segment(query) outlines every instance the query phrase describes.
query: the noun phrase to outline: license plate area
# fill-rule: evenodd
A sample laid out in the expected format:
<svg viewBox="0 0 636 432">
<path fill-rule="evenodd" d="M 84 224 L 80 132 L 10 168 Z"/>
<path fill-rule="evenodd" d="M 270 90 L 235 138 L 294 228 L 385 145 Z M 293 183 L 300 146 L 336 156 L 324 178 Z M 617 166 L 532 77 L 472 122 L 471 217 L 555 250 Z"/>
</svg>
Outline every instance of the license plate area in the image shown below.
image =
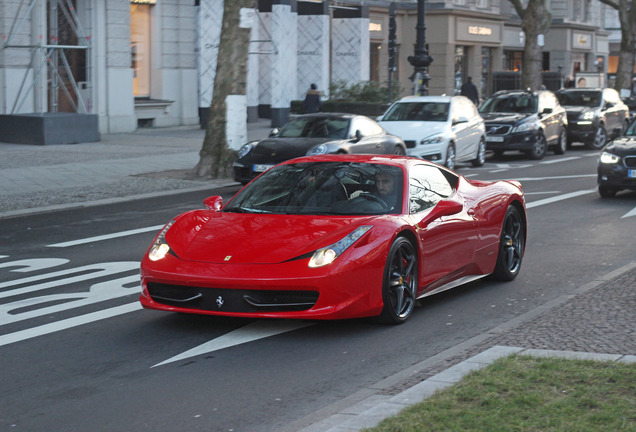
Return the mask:
<svg viewBox="0 0 636 432">
<path fill-rule="evenodd" d="M 264 172 L 273 167 L 275 165 L 269 164 L 254 164 L 253 167 L 253 171 L 256 172 Z"/>
<path fill-rule="evenodd" d="M 504 141 L 504 137 L 498 136 L 488 136 L 487 134 L 486 139 L 486 141 L 491 142 L 502 142 Z"/>
</svg>

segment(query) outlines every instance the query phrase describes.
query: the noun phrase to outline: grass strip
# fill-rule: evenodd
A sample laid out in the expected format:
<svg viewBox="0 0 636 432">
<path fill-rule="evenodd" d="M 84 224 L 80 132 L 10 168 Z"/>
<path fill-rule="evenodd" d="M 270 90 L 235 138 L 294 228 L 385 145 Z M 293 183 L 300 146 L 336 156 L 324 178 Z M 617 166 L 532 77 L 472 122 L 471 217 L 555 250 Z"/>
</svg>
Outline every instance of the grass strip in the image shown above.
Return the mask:
<svg viewBox="0 0 636 432">
<path fill-rule="evenodd" d="M 572 360 L 513 355 L 496 361 L 486 368 L 467 374 L 458 384 L 438 392 L 422 402 L 407 408 L 397 415 L 386 419 L 366 432 L 464 431 L 479 432 L 515 431 L 532 432 L 561 432 L 636 431 L 636 364 L 582 360 Z"/>
</svg>

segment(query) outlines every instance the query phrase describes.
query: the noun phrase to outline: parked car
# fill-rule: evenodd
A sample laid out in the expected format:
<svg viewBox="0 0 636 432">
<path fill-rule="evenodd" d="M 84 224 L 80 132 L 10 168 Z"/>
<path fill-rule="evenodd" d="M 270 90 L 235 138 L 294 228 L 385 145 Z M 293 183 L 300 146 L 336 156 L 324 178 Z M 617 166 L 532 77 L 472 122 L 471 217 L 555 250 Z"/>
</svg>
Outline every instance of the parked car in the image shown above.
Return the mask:
<svg viewBox="0 0 636 432">
<path fill-rule="evenodd" d="M 557 154 L 565 153 L 567 146 L 567 117 L 565 109 L 560 105 L 555 95 L 550 90 L 528 91 L 514 90 L 512 91 L 501 91 L 494 94 L 481 104 L 479 111 L 486 123 L 487 141 L 487 148 L 494 151 L 496 155 L 500 155 L 504 152 L 514 150 L 524 152 L 530 159 L 543 159 L 549 147 Z"/>
<path fill-rule="evenodd" d="M 609 139 L 620 136 L 629 123 L 629 108 L 621 99 L 617 91 L 610 88 L 569 88 L 559 90 L 556 95 L 560 103 L 567 111 L 568 123 L 568 143 L 569 147 L 574 142 L 583 142 L 587 148 L 597 150 L 603 148 Z"/>
<path fill-rule="evenodd" d="M 602 197 L 607 198 L 615 196 L 618 191 L 625 189 L 636 190 L 636 121 L 629 126 L 624 135 L 608 143 L 602 150 L 599 158 L 598 167 L 598 187 L 599 193 Z"/>
<path fill-rule="evenodd" d="M 378 317 L 386 323 L 401 324 L 414 312 L 416 300 L 489 275 L 497 280 L 512 281 L 519 274 L 525 250 L 527 226 L 525 201 L 521 184 L 517 181 L 488 181 L 469 179 L 428 161 L 404 156 L 342 155 L 324 155 L 301 158 L 285 162 L 267 171 L 241 190 L 224 206 L 221 196 L 207 198 L 204 202 L 207 208 L 187 212 L 173 218 L 157 235 L 141 262 L 142 291 L 140 301 L 144 308 L 175 312 L 252 318 L 335 319 Z"/>
<path fill-rule="evenodd" d="M 485 163 L 486 155 L 485 127 L 484 122 L 473 103 L 468 98 L 461 96 L 409 96 L 401 99 L 393 104 L 382 116 L 378 117 L 379 123 L 389 132 L 402 138 L 406 144 L 408 155 L 432 161 L 453 169 L 457 162 L 470 162 L 475 166 L 481 166 Z"/>
<path fill-rule="evenodd" d="M 317 113 L 295 116 L 279 130 L 275 128 L 267 139 L 244 144 L 238 151 L 237 159 L 233 165 L 234 181 L 246 184 L 260 174 L 278 163 L 294 158 L 309 155 L 337 153 L 380 154 L 389 154 L 406 155 L 406 146 L 402 139 L 388 133 L 375 121 L 365 116 L 339 113 Z"/>
</svg>

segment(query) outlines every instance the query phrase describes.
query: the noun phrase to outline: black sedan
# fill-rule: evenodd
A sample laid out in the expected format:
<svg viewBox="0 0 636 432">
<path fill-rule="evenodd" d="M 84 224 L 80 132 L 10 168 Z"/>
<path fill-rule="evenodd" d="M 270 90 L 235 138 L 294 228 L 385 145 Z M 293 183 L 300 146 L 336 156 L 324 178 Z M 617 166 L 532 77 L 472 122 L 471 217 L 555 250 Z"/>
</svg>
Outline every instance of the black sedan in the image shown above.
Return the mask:
<svg viewBox="0 0 636 432">
<path fill-rule="evenodd" d="M 273 130 L 269 138 L 246 144 L 240 148 L 233 168 L 235 181 L 245 184 L 278 163 L 294 158 L 309 155 L 332 154 L 389 154 L 406 155 L 406 147 L 402 139 L 389 134 L 376 122 L 365 116 L 351 114 L 329 113 L 318 113 L 296 116 L 280 130 Z"/>
<path fill-rule="evenodd" d="M 603 89 L 597 88 L 569 88 L 559 90 L 556 95 L 560 103 L 567 111 L 568 123 L 568 146 L 575 142 L 583 142 L 588 149 L 598 150 L 604 147 L 609 139 L 619 136 L 625 129 L 629 120 L 629 107 L 621 100 L 617 91 L 610 88 Z"/>
<path fill-rule="evenodd" d="M 567 118 L 565 109 L 560 105 L 555 95 L 549 91 L 501 91 L 494 94 L 480 106 L 479 111 L 485 121 L 487 149 L 494 151 L 497 156 L 506 151 L 516 150 L 523 152 L 531 159 L 542 159 L 550 146 L 557 155 L 565 153 L 567 146 Z"/>
<path fill-rule="evenodd" d="M 599 157 L 598 170 L 598 189 L 601 196 L 605 198 L 609 198 L 615 196 L 618 191 L 625 189 L 636 190 L 636 122 L 633 122 L 627 130 L 624 135 L 612 141 L 604 147 Z"/>
</svg>

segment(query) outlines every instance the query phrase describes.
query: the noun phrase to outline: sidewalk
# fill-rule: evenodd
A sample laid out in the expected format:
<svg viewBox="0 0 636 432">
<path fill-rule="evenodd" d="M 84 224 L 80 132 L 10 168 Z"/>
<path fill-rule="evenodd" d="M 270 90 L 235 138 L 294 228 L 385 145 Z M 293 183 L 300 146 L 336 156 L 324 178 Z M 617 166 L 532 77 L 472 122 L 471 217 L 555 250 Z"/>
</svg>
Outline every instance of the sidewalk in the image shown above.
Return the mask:
<svg viewBox="0 0 636 432">
<path fill-rule="evenodd" d="M 186 171 L 194 168 L 198 162 L 205 132 L 197 126 L 171 128 L 139 129 L 133 133 L 103 134 L 100 142 L 42 146 L 0 143 L 0 220 L 7 217 L 76 206 L 86 206 L 98 201 L 123 199 L 134 196 L 159 194 L 176 190 L 182 191 L 203 189 L 235 183 L 232 179 L 191 179 L 184 175 Z M 262 119 L 257 122 L 248 123 L 248 140 L 262 139 L 269 136 L 271 120 Z"/>
<path fill-rule="evenodd" d="M 468 340 L 306 417 L 285 428 L 285 432 L 333 432 L 356 431 L 374 425 L 382 419 L 430 395 L 432 391 L 457 381 L 467 372 L 507 353 L 521 351 L 543 355 L 588 356 L 634 362 L 636 354 L 636 321 L 633 314 L 636 309 L 636 260 L 627 265 L 584 285 L 567 296 L 563 296 Z M 35 146 L 0 143 L 0 224 L 4 218 L 49 211 L 125 200 L 133 197 L 165 195 L 180 191 L 208 189 L 216 186 L 236 184 L 232 179 L 199 180 L 187 179 L 183 173 L 196 165 L 205 132 L 197 127 L 178 127 L 155 129 L 141 129 L 133 133 L 103 135 L 101 142 L 70 145 Z M 252 140 L 266 137 L 271 129 L 269 119 L 248 124 L 248 139 Z"/>
</svg>

